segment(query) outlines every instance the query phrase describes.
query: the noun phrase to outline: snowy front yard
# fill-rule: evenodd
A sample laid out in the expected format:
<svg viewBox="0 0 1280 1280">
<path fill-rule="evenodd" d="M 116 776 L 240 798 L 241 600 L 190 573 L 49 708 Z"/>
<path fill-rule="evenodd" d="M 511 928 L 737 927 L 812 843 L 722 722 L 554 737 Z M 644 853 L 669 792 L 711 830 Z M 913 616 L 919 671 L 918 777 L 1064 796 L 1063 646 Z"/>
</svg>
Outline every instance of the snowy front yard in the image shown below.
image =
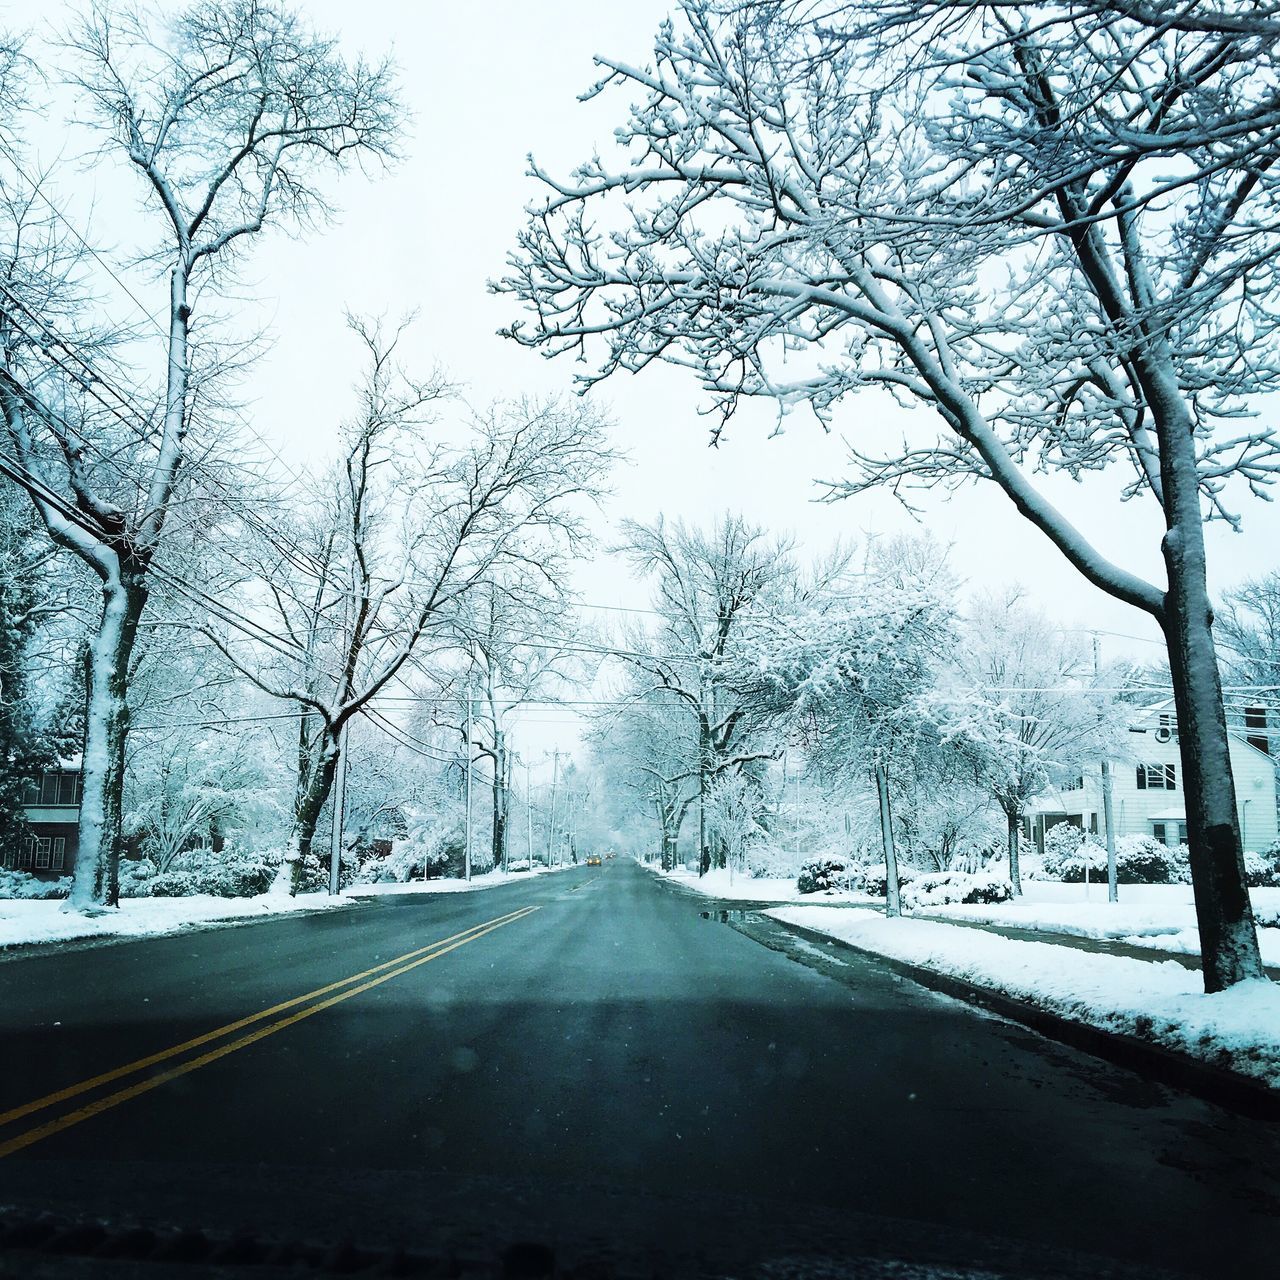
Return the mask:
<svg viewBox="0 0 1280 1280">
<path fill-rule="evenodd" d="M 304 894 L 291 898 L 286 893 L 269 893 L 254 897 L 231 898 L 202 895 L 168 898 L 123 898 L 118 909 L 94 916 L 66 910 L 62 900 L 0 899 L 0 948 L 26 944 L 59 942 L 101 938 L 154 936 L 219 922 L 247 920 L 294 912 L 332 909 L 352 905 L 341 898 L 334 899 L 323 893 Z"/>
<path fill-rule="evenodd" d="M 1017 941 L 967 928 L 909 918 L 893 919 L 819 906 L 773 908 L 768 914 L 783 921 L 827 934 L 862 949 L 955 977 L 1106 1031 L 1132 1035 L 1280 1088 L 1280 986 L 1267 981 L 1247 983 L 1213 996 L 1203 994 L 1200 974 L 1172 961 L 1154 962 L 1085 952 L 1050 943 Z"/>
</svg>

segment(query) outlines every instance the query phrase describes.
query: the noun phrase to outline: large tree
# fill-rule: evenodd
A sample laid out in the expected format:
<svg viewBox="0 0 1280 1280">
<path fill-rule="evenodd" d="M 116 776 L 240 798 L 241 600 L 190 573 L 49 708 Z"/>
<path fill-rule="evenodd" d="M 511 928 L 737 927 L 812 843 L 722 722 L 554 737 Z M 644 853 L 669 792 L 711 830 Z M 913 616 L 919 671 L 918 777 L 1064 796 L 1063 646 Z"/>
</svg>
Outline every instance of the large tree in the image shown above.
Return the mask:
<svg viewBox="0 0 1280 1280">
<path fill-rule="evenodd" d="M 789 544 L 737 515 L 724 514 L 707 530 L 660 518 L 649 525 L 624 521 L 620 549 L 639 574 L 655 582 L 654 609 L 661 621 L 656 627 L 632 633 L 623 657 L 648 681 L 643 693 L 684 716 L 694 740 L 691 774 L 699 804 L 699 864 L 702 871 L 724 864 L 723 842 L 708 845 L 705 829 L 705 796 L 708 785 L 723 773 L 772 756 L 769 721 L 762 713 L 751 672 L 749 641 L 751 621 L 776 609 L 796 583 L 797 570 Z M 685 777 L 670 777 L 664 783 L 666 802 L 681 818 L 689 804 L 676 801 L 681 789 L 669 790 Z"/>
<path fill-rule="evenodd" d="M 691 369 L 726 417 L 748 396 L 810 406 L 825 419 L 851 394 L 875 392 L 930 411 L 913 419 L 907 436 L 856 441 L 851 475 L 834 494 L 982 481 L 995 484 L 1091 584 L 1154 617 L 1166 636 L 1180 729 L 1194 888 L 1208 991 L 1262 974 L 1247 892 L 1206 578 L 1205 517 L 1235 519 L 1233 490 L 1264 489 L 1280 469 L 1276 434 L 1241 422 L 1258 395 L 1276 389 L 1277 227 L 1273 165 L 1280 149 L 1275 81 L 1280 25 L 1253 6 L 991 3 L 707 4 L 692 0 L 660 32 L 648 66 L 606 57 L 597 93 L 618 85 L 635 104 L 616 135 L 621 161 L 590 160 L 565 181 L 535 169 L 550 195 L 534 210 L 502 287 L 525 302 L 535 322 L 510 334 L 553 353 L 605 348 L 585 382 L 664 359 Z M 1052 499 L 1039 473 L 1085 477 L 1116 463 L 1125 476 L 1120 495 L 1150 503 L 1160 523 L 1165 582 L 1152 581 L 1108 558 Z"/>
<path fill-rule="evenodd" d="M 271 621 L 249 630 L 259 643 L 240 647 L 226 629 L 231 614 L 210 622 L 206 633 L 222 654 L 264 692 L 300 710 L 292 859 L 294 892 L 301 888 L 317 825 L 332 791 L 348 723 L 407 672 L 425 648 L 452 650 L 475 603 L 473 594 L 503 575 L 526 571 L 547 545 L 578 539 L 581 517 L 576 504 L 596 496 L 610 458 L 601 418 L 586 404 L 514 402 L 472 416 L 460 441 L 428 438 L 433 408 L 445 390 L 437 376 L 414 377 L 399 364 L 397 349 L 402 333 L 352 320 L 367 361 L 355 412 L 344 425 L 342 458 L 298 516 L 296 538 L 268 537 L 257 551 L 257 575 L 246 580 L 246 602 L 259 604 Z"/>
<path fill-rule="evenodd" d="M 171 510 L 194 452 L 208 444 L 209 419 L 196 411 L 194 392 L 203 349 L 197 311 L 229 287 L 235 262 L 264 228 L 303 227 L 326 210 L 316 183 L 325 172 L 392 153 L 398 116 L 388 68 L 343 60 L 332 42 L 312 35 L 287 8 L 270 0 L 199 0 L 162 19 L 146 11 L 93 6 L 66 38 L 72 84 L 104 139 L 100 163 L 118 165 L 135 177 L 152 230 L 148 265 L 167 274 L 167 301 L 160 330 L 165 372 L 158 423 L 132 421 L 138 397 L 119 392 L 111 412 L 82 413 L 86 396 L 103 405 L 104 386 L 73 345 L 47 331 L 49 280 L 14 256 L 0 303 L 0 402 L 18 471 L 51 537 L 89 566 L 101 581 L 102 609 L 91 647 L 80 839 L 70 903 L 81 908 L 114 905 L 117 899 L 130 662 Z M 139 291 L 149 287 L 148 275 L 136 273 Z M 122 424 L 129 448 L 119 449 Z M 21 289 L 34 275 L 38 288 Z"/>
</svg>

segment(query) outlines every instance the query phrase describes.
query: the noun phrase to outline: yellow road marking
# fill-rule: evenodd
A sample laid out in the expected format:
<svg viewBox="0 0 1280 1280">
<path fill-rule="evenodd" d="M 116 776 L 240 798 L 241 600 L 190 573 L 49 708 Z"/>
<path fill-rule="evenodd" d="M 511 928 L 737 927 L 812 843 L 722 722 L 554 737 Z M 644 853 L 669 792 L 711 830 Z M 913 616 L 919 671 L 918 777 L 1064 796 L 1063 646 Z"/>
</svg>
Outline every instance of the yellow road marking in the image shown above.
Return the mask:
<svg viewBox="0 0 1280 1280">
<path fill-rule="evenodd" d="M 71 1099 L 91 1090 L 170 1059 L 273 1016 L 405 962 L 450 943 L 457 944 L 514 920 L 538 908 L 526 907 L 429 944 L 355 974 L 257 1012 L 178 1044 L 11 1109 L 0 1114 L 0 1125 L 7 1124 L 43 1109 Z M 0 1148 L 0 1156 L 8 1152 Z"/>
<path fill-rule="evenodd" d="M 69 1128 L 291 1026 L 323 1010 L 355 996 L 442 956 L 539 909 L 532 905 L 488 924 L 452 943 L 360 985 L 337 994 L 188 1061 L 90 1103 L 83 1107 L 16 1136 L 0 1145 L 0 1159 Z"/>
</svg>

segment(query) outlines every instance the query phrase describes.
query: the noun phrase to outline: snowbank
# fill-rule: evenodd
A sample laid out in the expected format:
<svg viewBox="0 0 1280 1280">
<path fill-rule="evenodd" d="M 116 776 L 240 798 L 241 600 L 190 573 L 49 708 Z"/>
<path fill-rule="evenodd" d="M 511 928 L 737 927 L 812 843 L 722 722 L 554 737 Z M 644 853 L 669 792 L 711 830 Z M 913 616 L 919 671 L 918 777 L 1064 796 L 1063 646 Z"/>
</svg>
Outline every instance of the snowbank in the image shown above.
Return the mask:
<svg viewBox="0 0 1280 1280">
<path fill-rule="evenodd" d="M 413 894 L 432 894 L 470 892 L 516 882 L 528 882 L 530 878 L 566 870 L 585 869 L 581 864 L 570 864 L 564 867 L 536 867 L 531 871 L 508 873 L 497 871 L 474 875 L 469 883 L 464 879 L 442 878 L 404 882 L 390 882 L 352 885 L 341 892 L 344 897 L 362 897 Z"/>
<path fill-rule="evenodd" d="M 715 869 L 700 877 L 694 872 L 681 867 L 667 873 L 649 866 L 656 875 L 708 896 L 739 901 L 784 903 L 820 901 L 825 904 L 851 903 L 857 905 L 883 905 L 883 899 L 878 900 L 858 891 L 838 890 L 813 894 L 800 894 L 795 879 L 752 878 L 726 869 Z"/>
<path fill-rule="evenodd" d="M 1053 944 L 1017 941 L 975 930 L 915 919 L 891 919 L 819 907 L 782 907 L 767 913 L 778 919 L 830 935 L 863 949 L 946 974 L 1106 1031 L 1132 1035 L 1280 1088 L 1280 986 L 1266 981 L 1247 983 L 1211 996 L 1203 994 L 1201 975 L 1172 961 L 1155 962 L 1084 952 Z"/>
<path fill-rule="evenodd" d="M 213 923 L 256 919 L 267 916 L 344 907 L 351 904 L 324 894 L 306 894 L 291 898 L 286 894 L 270 893 L 248 898 L 227 898 L 201 894 L 174 898 L 143 898 L 123 899 L 119 908 L 99 915 L 86 915 L 66 909 L 62 901 L 0 900 L 0 947 L 112 937 L 142 937 L 166 934 Z"/>
</svg>

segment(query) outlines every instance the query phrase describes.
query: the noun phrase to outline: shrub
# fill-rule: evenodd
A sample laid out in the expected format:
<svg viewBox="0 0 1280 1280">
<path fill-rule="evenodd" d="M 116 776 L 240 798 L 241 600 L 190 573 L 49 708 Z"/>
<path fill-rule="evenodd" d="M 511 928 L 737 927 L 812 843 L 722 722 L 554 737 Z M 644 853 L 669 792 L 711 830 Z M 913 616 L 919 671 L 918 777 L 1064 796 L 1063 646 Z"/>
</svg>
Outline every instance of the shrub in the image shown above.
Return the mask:
<svg viewBox="0 0 1280 1280">
<path fill-rule="evenodd" d="M 157 866 L 148 858 L 135 859 L 125 858 L 120 861 L 119 872 L 119 890 L 122 897 L 141 897 L 149 895 L 151 882 L 157 873 Z"/>
<path fill-rule="evenodd" d="M 167 896 L 179 897 L 203 894 L 221 897 L 247 897 L 266 893 L 274 881 L 282 856 L 279 851 L 248 851 L 228 846 L 216 853 L 208 849 L 194 850 L 178 855 L 167 870 L 140 882 L 140 891 L 152 897 Z M 320 866 L 313 854 L 310 860 Z"/>
<path fill-rule="evenodd" d="M 1147 835 L 1132 835 L 1119 838 L 1116 843 L 1117 880 L 1129 884 L 1165 884 L 1186 883 L 1189 879 L 1189 859 L 1186 846 L 1169 847 Z M 1107 876 L 1107 856 L 1105 848 L 1092 836 L 1087 836 L 1079 844 L 1075 853 L 1051 863 L 1046 849 L 1046 866 L 1059 879 L 1068 883 L 1084 882 L 1086 867 L 1090 881 L 1105 881 Z"/>
<path fill-rule="evenodd" d="M 881 863 L 877 866 L 869 866 L 861 871 L 859 880 L 855 882 L 855 887 L 859 887 L 867 895 L 875 897 L 887 897 L 887 871 Z M 920 874 L 916 868 L 901 861 L 898 866 L 898 875 L 900 891 L 902 886 L 915 880 Z"/>
<path fill-rule="evenodd" d="M 416 840 L 397 841 L 386 857 L 366 856 L 361 862 L 355 877 L 356 883 L 407 883 L 412 881 L 437 878 L 446 870 L 449 859 L 449 851 L 438 842 L 424 842 Z"/>
<path fill-rule="evenodd" d="M 917 876 L 902 887 L 902 905 L 907 911 L 956 903 L 971 904 L 991 904 L 1011 900 L 1013 890 L 1007 880 L 985 873 L 940 872 Z"/>
<path fill-rule="evenodd" d="M 1251 888 L 1262 887 L 1280 887 L 1280 842 L 1263 853 L 1244 853 L 1244 861 L 1247 885 Z"/>
<path fill-rule="evenodd" d="M 823 858 L 808 861 L 801 867 L 797 880 L 797 887 L 800 893 L 805 894 L 820 892 L 827 892 L 847 887 L 849 882 L 847 864 L 836 858 Z"/>
<path fill-rule="evenodd" d="M 64 898 L 69 894 L 72 881 L 71 876 L 65 876 L 54 879 L 41 879 L 26 872 L 0 868 L 0 898 L 12 899 L 45 900 Z"/>
</svg>

